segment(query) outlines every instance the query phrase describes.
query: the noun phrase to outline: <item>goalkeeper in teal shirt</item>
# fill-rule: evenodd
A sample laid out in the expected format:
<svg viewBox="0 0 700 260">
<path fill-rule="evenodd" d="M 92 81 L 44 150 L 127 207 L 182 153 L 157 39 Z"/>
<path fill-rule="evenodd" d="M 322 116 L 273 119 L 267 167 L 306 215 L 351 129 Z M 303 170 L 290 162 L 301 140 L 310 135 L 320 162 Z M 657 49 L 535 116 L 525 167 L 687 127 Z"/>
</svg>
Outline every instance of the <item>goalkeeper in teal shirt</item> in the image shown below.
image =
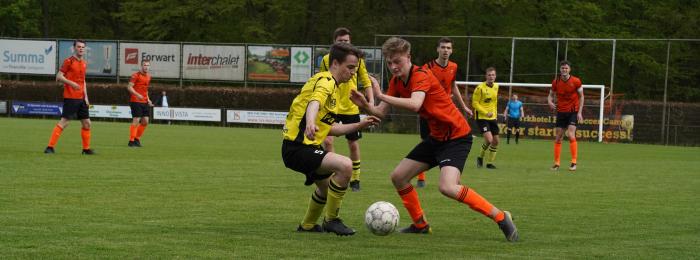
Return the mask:
<svg viewBox="0 0 700 260">
<path fill-rule="evenodd" d="M 518 100 L 518 95 L 513 93 L 511 99 L 507 104 L 506 108 L 503 114 L 507 121 L 506 140 L 508 145 L 512 132 L 514 132 L 515 138 L 515 142 L 517 145 L 519 141 L 520 131 L 520 122 L 522 117 L 524 117 L 524 113 L 522 101 Z"/>
</svg>

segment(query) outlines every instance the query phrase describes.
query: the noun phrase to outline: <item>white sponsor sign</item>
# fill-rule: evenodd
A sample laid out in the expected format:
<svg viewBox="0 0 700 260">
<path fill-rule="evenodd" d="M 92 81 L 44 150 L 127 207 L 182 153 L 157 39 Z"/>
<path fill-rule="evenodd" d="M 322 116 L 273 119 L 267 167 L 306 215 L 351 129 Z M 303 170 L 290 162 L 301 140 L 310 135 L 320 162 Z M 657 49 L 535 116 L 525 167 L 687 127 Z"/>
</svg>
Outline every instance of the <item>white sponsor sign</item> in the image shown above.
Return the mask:
<svg viewBox="0 0 700 260">
<path fill-rule="evenodd" d="M 230 110 L 226 110 L 227 115 L 226 119 L 228 123 L 246 123 L 269 124 L 284 125 L 286 117 L 289 112 L 281 112 L 259 111 Z"/>
<path fill-rule="evenodd" d="M 0 40 L 0 72 L 11 73 L 44 74 L 52 75 L 56 73 L 56 51 L 57 47 L 55 41 L 41 41 L 19 40 L 6 40 Z"/>
<path fill-rule="evenodd" d="M 7 112 L 7 102 L 5 101 L 0 101 L 0 114 L 6 114 Z"/>
<path fill-rule="evenodd" d="M 309 47 L 291 47 L 291 69 L 290 82 L 305 82 L 311 77 L 312 67 L 312 49 Z"/>
<path fill-rule="evenodd" d="M 152 77 L 157 78 L 179 78 L 180 74 L 180 44 L 163 44 L 141 43 L 119 43 L 120 50 L 119 59 L 119 76 L 129 77 L 140 69 L 140 62 L 144 59 L 150 60 Z"/>
<path fill-rule="evenodd" d="M 165 120 L 171 120 L 194 121 L 200 121 L 221 122 L 221 109 L 207 109 L 187 108 L 165 107 L 154 107 L 154 119 Z"/>
<path fill-rule="evenodd" d="M 182 62 L 183 78 L 188 79 L 224 80 L 244 81 L 245 55 L 245 46 L 228 46 L 206 45 L 183 45 L 183 58 Z"/>
<path fill-rule="evenodd" d="M 91 117 L 114 118 L 132 118 L 131 111 L 129 106 L 120 106 L 98 105 L 91 105 L 89 111 L 90 118 Z"/>
</svg>

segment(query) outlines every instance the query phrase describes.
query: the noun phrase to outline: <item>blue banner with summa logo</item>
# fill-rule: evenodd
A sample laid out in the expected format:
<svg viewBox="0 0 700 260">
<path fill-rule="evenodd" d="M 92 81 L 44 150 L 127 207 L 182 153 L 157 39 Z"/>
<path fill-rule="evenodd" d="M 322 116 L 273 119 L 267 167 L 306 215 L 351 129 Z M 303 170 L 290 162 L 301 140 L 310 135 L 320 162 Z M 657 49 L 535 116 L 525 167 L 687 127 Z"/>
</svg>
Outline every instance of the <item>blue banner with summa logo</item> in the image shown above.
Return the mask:
<svg viewBox="0 0 700 260">
<path fill-rule="evenodd" d="M 18 115 L 39 115 L 60 116 L 62 113 L 62 103 L 52 102 L 34 102 L 12 101 L 12 113 Z"/>
</svg>

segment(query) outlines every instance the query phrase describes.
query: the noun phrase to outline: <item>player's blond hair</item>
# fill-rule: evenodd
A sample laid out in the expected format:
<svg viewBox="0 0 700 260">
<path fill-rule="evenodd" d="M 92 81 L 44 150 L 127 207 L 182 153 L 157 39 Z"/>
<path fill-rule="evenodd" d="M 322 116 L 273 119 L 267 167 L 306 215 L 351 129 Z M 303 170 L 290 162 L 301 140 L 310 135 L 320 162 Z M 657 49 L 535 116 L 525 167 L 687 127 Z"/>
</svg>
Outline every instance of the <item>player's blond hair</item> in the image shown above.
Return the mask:
<svg viewBox="0 0 700 260">
<path fill-rule="evenodd" d="M 407 40 L 400 38 L 396 37 L 392 37 L 387 39 L 382 46 L 382 54 L 386 57 L 390 57 L 396 54 L 410 54 L 411 44 Z"/>
</svg>

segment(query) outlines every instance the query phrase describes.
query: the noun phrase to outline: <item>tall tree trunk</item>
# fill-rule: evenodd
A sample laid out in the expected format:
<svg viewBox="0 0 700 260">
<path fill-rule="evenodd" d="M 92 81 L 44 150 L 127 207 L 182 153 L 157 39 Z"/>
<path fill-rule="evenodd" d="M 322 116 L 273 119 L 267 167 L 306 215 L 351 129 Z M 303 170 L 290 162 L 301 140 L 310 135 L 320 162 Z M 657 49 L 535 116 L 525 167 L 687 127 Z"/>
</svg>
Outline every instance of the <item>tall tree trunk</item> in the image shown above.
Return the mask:
<svg viewBox="0 0 700 260">
<path fill-rule="evenodd" d="M 44 38 L 48 38 L 49 36 L 49 26 L 50 22 L 49 15 L 49 0 L 42 0 L 41 2 L 42 16 L 42 34 Z"/>
</svg>

